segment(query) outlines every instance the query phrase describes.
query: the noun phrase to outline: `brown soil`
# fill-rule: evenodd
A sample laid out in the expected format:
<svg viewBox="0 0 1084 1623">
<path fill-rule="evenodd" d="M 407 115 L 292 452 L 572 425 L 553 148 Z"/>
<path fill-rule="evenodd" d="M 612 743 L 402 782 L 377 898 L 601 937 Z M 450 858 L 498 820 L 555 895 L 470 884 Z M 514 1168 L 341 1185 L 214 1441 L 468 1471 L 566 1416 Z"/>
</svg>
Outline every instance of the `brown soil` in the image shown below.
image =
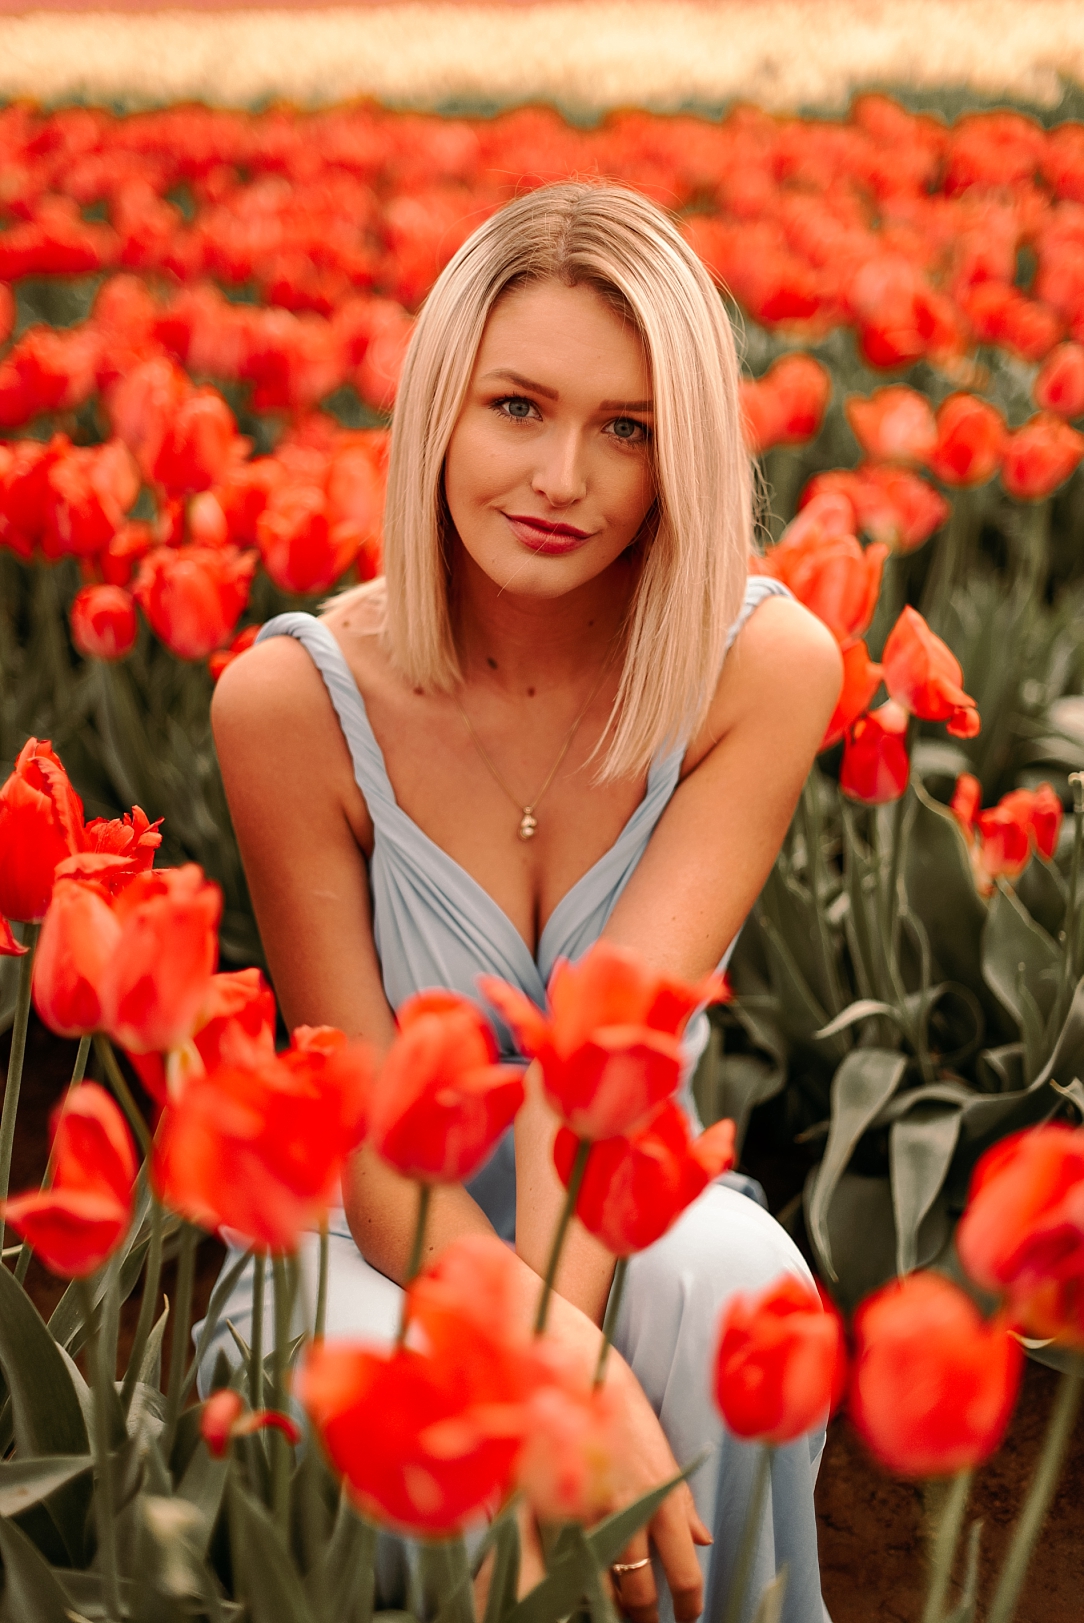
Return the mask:
<svg viewBox="0 0 1084 1623">
<path fill-rule="evenodd" d="M 922 1613 L 927 1505 L 922 1484 L 903 1483 L 886 1475 L 870 1459 L 842 1416 L 832 1421 L 817 1490 L 823 1589 L 834 1623 L 916 1623 Z M 1004 1446 L 976 1477 L 968 1515 L 983 1522 L 980 1593 L 990 1591 L 1023 1500 L 1058 1379 L 1054 1372 L 1029 1360 L 1020 1399 Z M 1017 1623 L 1078 1623 L 1084 1613 L 1084 1541 L 1080 1508 L 1084 1501 L 1084 1421 L 1077 1428 L 1063 1474 L 1033 1562 Z M 46 1162 L 48 1114 L 62 1092 L 74 1059 L 75 1044 L 57 1041 L 34 1022 L 30 1031 L 11 1182 L 12 1191 L 37 1185 Z M 776 1211 L 801 1187 L 805 1157 L 781 1155 L 752 1135 L 746 1144 L 746 1162 L 766 1187 Z M 194 1317 L 201 1315 L 221 1262 L 222 1249 L 215 1241 L 201 1245 Z M 34 1263 L 27 1285 L 46 1317 L 62 1292 L 62 1285 Z M 137 1303 L 127 1303 L 121 1341 L 121 1369 L 134 1325 Z M 167 1265 L 162 1287 L 173 1296 L 173 1269 Z M 0 1065 L 6 1064 L 7 1037 L 0 1048 Z"/>
</svg>

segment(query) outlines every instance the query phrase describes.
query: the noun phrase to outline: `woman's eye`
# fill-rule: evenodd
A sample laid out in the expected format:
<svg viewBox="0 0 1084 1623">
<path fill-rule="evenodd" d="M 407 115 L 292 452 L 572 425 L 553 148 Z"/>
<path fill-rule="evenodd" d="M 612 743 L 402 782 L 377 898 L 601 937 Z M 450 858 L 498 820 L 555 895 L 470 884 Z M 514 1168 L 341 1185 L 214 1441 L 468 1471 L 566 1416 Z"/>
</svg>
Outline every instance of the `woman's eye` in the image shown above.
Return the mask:
<svg viewBox="0 0 1084 1623">
<path fill-rule="evenodd" d="M 644 442 L 648 437 L 648 430 L 644 424 L 634 419 L 628 418 L 618 418 L 613 421 L 610 426 L 611 431 L 616 438 L 627 443 Z"/>
<path fill-rule="evenodd" d="M 517 420 L 524 420 L 530 417 L 534 409 L 532 402 L 524 397 L 506 397 L 496 403 L 499 410 L 501 410 L 507 415 Z"/>
</svg>

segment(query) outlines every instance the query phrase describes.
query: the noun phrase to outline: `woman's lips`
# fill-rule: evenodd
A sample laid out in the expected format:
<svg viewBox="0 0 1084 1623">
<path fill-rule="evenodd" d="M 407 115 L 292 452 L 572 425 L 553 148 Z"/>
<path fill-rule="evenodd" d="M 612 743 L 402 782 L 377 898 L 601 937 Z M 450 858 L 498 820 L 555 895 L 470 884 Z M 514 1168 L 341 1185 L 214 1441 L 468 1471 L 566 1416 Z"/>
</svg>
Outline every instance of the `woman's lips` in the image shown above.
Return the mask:
<svg viewBox="0 0 1084 1623">
<path fill-rule="evenodd" d="M 543 521 L 529 519 L 524 516 L 503 514 L 513 533 L 522 544 L 535 553 L 548 556 L 557 556 L 567 554 L 579 549 L 591 538 L 591 534 L 563 524 L 548 525 Z"/>
</svg>

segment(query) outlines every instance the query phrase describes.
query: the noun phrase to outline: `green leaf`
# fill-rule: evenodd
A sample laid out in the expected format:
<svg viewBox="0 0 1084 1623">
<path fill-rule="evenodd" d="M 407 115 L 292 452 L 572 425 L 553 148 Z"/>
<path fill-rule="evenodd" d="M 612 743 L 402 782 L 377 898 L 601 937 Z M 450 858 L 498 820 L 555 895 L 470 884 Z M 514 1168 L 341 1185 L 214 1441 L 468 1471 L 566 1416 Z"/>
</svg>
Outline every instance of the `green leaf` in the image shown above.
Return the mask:
<svg viewBox="0 0 1084 1623">
<path fill-rule="evenodd" d="M 376 1556 L 378 1532 L 376 1527 L 358 1515 L 345 1492 L 340 1492 L 338 1508 L 330 1539 L 321 1558 L 323 1565 L 323 1592 L 329 1596 L 329 1614 L 331 1619 L 349 1619 L 351 1623 L 371 1623 L 373 1612 Z M 311 1593 L 310 1581 L 314 1575 L 309 1573 L 305 1591 Z"/>
<path fill-rule="evenodd" d="M 495 1555 L 483 1623 L 504 1623 L 516 1605 L 520 1565 L 520 1543 L 518 1523 L 513 1513 L 500 1518 L 494 1536 Z"/>
<path fill-rule="evenodd" d="M 1008 887 L 1000 885 L 992 898 L 981 941 L 983 974 L 987 984 L 1020 1026 L 1026 1048 L 1031 1048 L 1027 1026 L 1035 1021 L 1032 1004 L 1038 1015 L 1040 1044 L 1042 1023 L 1048 1018 L 1057 994 L 1062 955 L 1054 941 L 1036 924 Z M 1030 1077 L 1046 1056 L 1031 1052 Z"/>
<path fill-rule="evenodd" d="M 905 854 L 905 884 L 908 906 L 919 917 L 928 934 L 935 960 L 946 979 L 957 980 L 974 990 L 982 987 L 982 964 L 979 945 L 987 908 L 977 893 L 967 846 L 955 817 L 928 795 L 916 776 L 911 777 L 915 805 L 910 835 Z"/>
<path fill-rule="evenodd" d="M 827 1022 L 826 1012 L 811 990 L 787 945 L 772 920 L 761 914 L 761 925 L 774 989 L 778 995 L 781 1020 L 792 1040 L 810 1040 Z"/>
<path fill-rule="evenodd" d="M 908 1029 L 910 1022 L 907 1016 L 894 1005 L 869 998 L 863 998 L 851 1003 L 833 1020 L 819 1031 L 813 1034 L 816 1039 L 820 1040 L 833 1036 L 857 1023 L 875 1016 L 883 1016 L 891 1019 L 904 1030 Z"/>
<path fill-rule="evenodd" d="M 0 1556 L 3 1560 L 5 1580 L 3 1603 L 4 1623 L 71 1623 L 66 1596 L 53 1572 L 26 1535 L 12 1522 L 0 1518 Z"/>
<path fill-rule="evenodd" d="M 709 1450 L 703 1450 L 680 1473 L 623 1509 L 614 1513 L 596 1526 L 587 1537 L 587 1543 L 601 1569 L 608 1568 L 638 1531 L 652 1518 L 665 1499 L 674 1488 L 692 1476 L 707 1461 Z"/>
<path fill-rule="evenodd" d="M 211 1295 L 191 1366 L 187 1373 L 182 1392 L 182 1401 L 186 1398 L 197 1378 L 199 1369 L 218 1327 L 223 1307 L 252 1255 L 251 1251 L 245 1251 L 217 1281 Z"/>
<path fill-rule="evenodd" d="M 917 1266 L 919 1229 L 943 1185 L 949 1169 L 959 1135 L 961 1107 L 928 1101 L 918 1104 L 892 1126 L 889 1136 L 890 1173 L 896 1234 L 896 1268 L 902 1277 Z"/>
<path fill-rule="evenodd" d="M 107 1612 L 104 1599 L 104 1582 L 101 1574 L 94 1571 L 65 1570 L 56 1571 L 54 1575 L 61 1587 L 72 1610 L 66 1614 L 70 1620 L 73 1612 L 76 1617 L 113 1623 Z M 132 1608 L 133 1587 L 129 1579 L 121 1577 L 119 1581 L 120 1594 L 125 1615 L 130 1615 Z"/>
<path fill-rule="evenodd" d="M 1015 883 L 1016 896 L 1038 925 L 1055 940 L 1064 923 L 1067 899 L 1067 885 L 1054 864 L 1034 855 Z"/>
<path fill-rule="evenodd" d="M 176 1491 L 177 1497 L 186 1501 L 198 1511 L 202 1524 L 200 1547 L 201 1553 L 205 1554 L 220 1510 L 229 1468 L 229 1459 L 215 1459 L 206 1447 L 196 1447 Z"/>
<path fill-rule="evenodd" d="M 76 1391 L 55 1341 L 27 1295 L 8 1269 L 0 1268 L 0 1360 L 12 1399 L 16 1447 L 20 1455 L 59 1454 L 85 1454 L 88 1450 L 88 1437 Z"/>
<path fill-rule="evenodd" d="M 91 1455 L 51 1456 L 23 1459 L 0 1464 L 0 1517 L 14 1517 L 30 1506 L 39 1502 L 64 1484 L 92 1468 L 94 1461 Z"/>
<path fill-rule="evenodd" d="M 818 1169 L 809 1206 L 810 1235 L 830 1276 L 835 1279 L 828 1229 L 828 1213 L 836 1187 L 861 1137 L 899 1086 L 907 1069 L 908 1057 L 892 1051 L 870 1048 L 851 1051 L 837 1069 L 831 1087 L 831 1125 L 823 1159 Z"/>
<path fill-rule="evenodd" d="M 240 1537 L 240 1547 L 231 1549 L 241 1568 L 244 1593 L 252 1623 L 314 1623 L 313 1615 L 292 1558 L 266 1508 L 234 1480 L 230 1486 L 232 1513 L 236 1515 Z"/>
<path fill-rule="evenodd" d="M 161 1377 L 161 1356 L 164 1337 L 169 1317 L 169 1305 L 167 1301 L 161 1314 L 148 1335 L 140 1368 L 137 1378 L 137 1384 L 160 1387 Z"/>
</svg>

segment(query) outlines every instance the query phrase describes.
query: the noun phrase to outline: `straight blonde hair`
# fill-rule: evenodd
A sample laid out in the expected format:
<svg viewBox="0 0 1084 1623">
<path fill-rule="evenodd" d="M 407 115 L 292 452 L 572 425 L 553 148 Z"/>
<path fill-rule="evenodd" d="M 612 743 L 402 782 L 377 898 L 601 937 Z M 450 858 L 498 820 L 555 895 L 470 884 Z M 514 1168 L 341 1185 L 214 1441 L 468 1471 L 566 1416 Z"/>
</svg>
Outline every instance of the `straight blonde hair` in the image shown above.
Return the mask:
<svg viewBox="0 0 1084 1623">
<path fill-rule="evenodd" d="M 625 626 L 623 668 L 597 775 L 599 782 L 644 773 L 658 753 L 684 742 L 702 724 L 714 694 L 730 628 L 740 608 L 752 538 L 752 476 L 741 433 L 738 361 L 730 322 L 710 275 L 667 216 L 644 197 L 623 187 L 566 182 L 541 188 L 510 203 L 484 223 L 451 259 L 425 300 L 404 364 L 394 411 L 385 519 L 385 641 L 394 664 L 413 685 L 448 692 L 463 680 L 450 609 L 453 538 L 442 487 L 446 449 L 464 401 L 486 321 L 498 298 L 514 288 L 550 281 L 592 286 L 633 322 L 644 344 L 653 382 L 656 515 Z M 369 596 L 379 585 L 355 589 Z"/>
</svg>

